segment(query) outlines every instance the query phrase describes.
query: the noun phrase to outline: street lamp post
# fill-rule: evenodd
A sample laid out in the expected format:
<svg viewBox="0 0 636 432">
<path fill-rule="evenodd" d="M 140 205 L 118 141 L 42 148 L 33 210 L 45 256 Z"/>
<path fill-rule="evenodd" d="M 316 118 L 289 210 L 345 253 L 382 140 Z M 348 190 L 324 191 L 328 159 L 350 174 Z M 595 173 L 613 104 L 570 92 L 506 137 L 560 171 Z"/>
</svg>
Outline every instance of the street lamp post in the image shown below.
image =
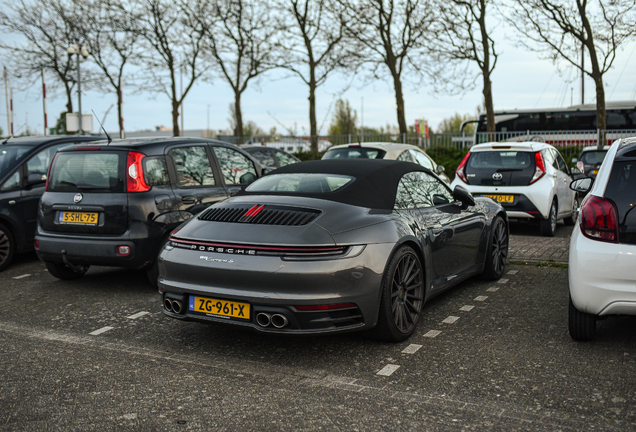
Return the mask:
<svg viewBox="0 0 636 432">
<path fill-rule="evenodd" d="M 69 46 L 67 50 L 69 54 L 77 54 L 77 73 L 78 95 L 78 123 L 79 129 L 78 134 L 82 135 L 83 131 L 82 126 L 82 120 L 81 97 L 81 77 L 80 70 L 81 56 L 87 58 L 89 54 L 88 50 L 83 46 L 79 43 L 79 39 L 76 39 L 76 43 Z"/>
</svg>

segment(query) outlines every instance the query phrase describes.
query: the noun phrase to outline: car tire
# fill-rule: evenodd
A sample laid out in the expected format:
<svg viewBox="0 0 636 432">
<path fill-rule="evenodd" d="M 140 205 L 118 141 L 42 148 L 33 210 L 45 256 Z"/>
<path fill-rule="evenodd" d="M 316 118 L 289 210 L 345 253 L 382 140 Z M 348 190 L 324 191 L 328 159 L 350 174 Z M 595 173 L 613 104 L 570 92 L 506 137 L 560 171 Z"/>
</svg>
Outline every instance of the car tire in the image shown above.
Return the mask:
<svg viewBox="0 0 636 432">
<path fill-rule="evenodd" d="M 564 221 L 565 225 L 569 226 L 573 226 L 576 222 L 578 217 L 579 201 L 578 196 L 575 194 L 573 201 L 571 216 L 564 219 Z"/>
<path fill-rule="evenodd" d="M 157 282 L 159 274 L 158 261 L 159 255 L 163 249 L 165 245 L 169 240 L 169 236 L 166 236 L 159 244 L 158 252 L 151 266 L 146 269 L 146 274 L 149 281 L 153 287 L 157 288 Z"/>
<path fill-rule="evenodd" d="M 579 311 L 574 305 L 570 296 L 569 301 L 569 333 L 572 338 L 577 341 L 590 341 L 595 337 L 596 329 L 596 315 L 591 314 Z"/>
<path fill-rule="evenodd" d="M 424 274 L 420 260 L 416 252 L 410 246 L 402 246 L 396 251 L 387 264 L 384 274 L 381 289 L 382 291 L 377 326 L 368 333 L 371 338 L 392 342 L 399 342 L 407 339 L 412 335 L 419 321 L 424 301 Z"/>
<path fill-rule="evenodd" d="M 15 241 L 12 234 L 6 226 L 0 223 L 0 272 L 7 268 L 10 264 L 12 260 L 15 253 Z"/>
<path fill-rule="evenodd" d="M 497 216 L 493 219 L 490 237 L 486 253 L 484 269 L 481 275 L 482 278 L 488 280 L 497 280 L 503 275 L 505 268 L 508 254 L 509 240 L 509 234 L 507 225 L 501 216 Z"/>
<path fill-rule="evenodd" d="M 555 235 L 556 229 L 558 210 L 557 204 L 555 200 L 552 203 L 547 219 L 539 221 L 540 232 L 542 236 L 552 237 Z"/>
<path fill-rule="evenodd" d="M 78 272 L 61 263 L 46 261 L 45 264 L 48 271 L 51 275 L 59 279 L 64 280 L 73 280 L 81 278 L 88 270 L 90 266 L 81 266 L 82 270 Z"/>
</svg>

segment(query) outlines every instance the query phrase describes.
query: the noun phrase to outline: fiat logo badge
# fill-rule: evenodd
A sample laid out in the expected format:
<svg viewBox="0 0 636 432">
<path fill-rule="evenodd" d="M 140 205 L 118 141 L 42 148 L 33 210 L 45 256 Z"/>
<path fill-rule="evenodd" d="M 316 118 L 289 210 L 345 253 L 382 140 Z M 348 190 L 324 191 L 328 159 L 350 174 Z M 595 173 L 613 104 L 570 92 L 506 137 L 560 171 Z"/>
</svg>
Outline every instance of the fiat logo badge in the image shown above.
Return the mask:
<svg viewBox="0 0 636 432">
<path fill-rule="evenodd" d="M 493 179 L 498 181 L 501 180 L 502 180 L 503 176 L 501 173 L 497 172 L 495 172 L 492 176 Z"/>
<path fill-rule="evenodd" d="M 79 203 L 83 198 L 83 195 L 81 193 L 77 193 L 74 197 L 73 199 L 75 203 Z"/>
</svg>

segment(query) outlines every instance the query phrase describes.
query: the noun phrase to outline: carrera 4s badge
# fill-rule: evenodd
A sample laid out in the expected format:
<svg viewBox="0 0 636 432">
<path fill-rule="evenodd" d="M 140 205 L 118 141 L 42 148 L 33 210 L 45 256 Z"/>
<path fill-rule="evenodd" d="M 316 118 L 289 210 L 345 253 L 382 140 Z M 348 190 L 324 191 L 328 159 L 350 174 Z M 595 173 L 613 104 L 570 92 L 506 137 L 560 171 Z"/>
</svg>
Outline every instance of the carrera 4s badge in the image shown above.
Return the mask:
<svg viewBox="0 0 636 432">
<path fill-rule="evenodd" d="M 230 259 L 230 260 L 214 258 L 213 257 L 201 255 L 199 258 L 200 260 L 204 260 L 210 262 L 229 263 L 233 263 L 234 261 Z"/>
</svg>

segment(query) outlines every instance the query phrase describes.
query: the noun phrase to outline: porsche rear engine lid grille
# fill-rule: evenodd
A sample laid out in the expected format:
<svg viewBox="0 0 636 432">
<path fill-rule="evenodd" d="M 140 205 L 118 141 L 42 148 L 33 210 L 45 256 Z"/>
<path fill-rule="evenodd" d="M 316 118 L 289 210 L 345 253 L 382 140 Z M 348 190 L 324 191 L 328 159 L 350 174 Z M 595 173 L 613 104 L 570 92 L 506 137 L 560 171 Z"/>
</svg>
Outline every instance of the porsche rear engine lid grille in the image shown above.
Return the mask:
<svg viewBox="0 0 636 432">
<path fill-rule="evenodd" d="M 251 207 L 216 207 L 205 211 L 197 218 L 206 221 L 242 223 L 272 225 L 299 226 L 305 225 L 315 219 L 321 212 L 317 210 L 303 208 L 263 205 L 257 204 Z"/>
</svg>

